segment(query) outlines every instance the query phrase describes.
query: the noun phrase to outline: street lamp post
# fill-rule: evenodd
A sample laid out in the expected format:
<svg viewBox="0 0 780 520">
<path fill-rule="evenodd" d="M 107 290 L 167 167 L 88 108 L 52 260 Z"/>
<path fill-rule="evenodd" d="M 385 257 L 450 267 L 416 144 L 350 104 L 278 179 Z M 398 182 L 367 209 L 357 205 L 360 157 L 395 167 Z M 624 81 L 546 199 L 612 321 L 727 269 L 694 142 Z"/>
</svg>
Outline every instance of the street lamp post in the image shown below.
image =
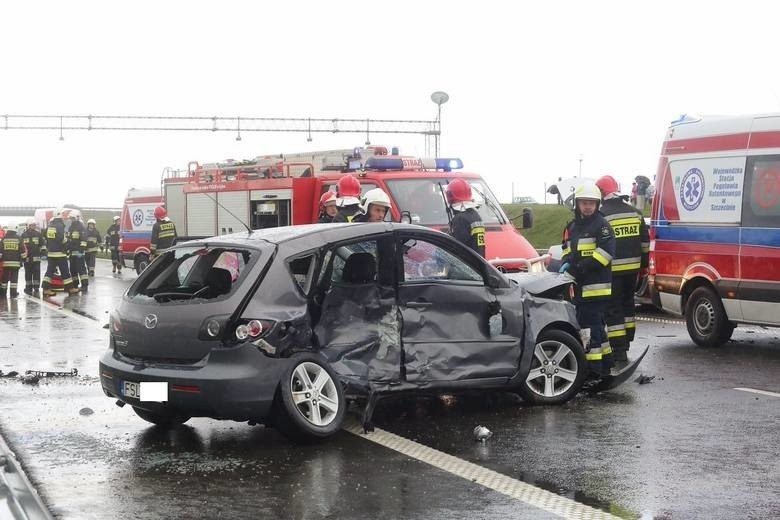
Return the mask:
<svg viewBox="0 0 780 520">
<path fill-rule="evenodd" d="M 441 105 L 445 103 L 449 100 L 449 95 L 442 91 L 436 91 L 431 94 L 431 100 L 438 105 L 437 122 L 438 127 L 437 132 L 435 135 L 435 157 L 439 157 L 440 146 L 441 124 Z"/>
<path fill-rule="evenodd" d="M 579 159 L 579 168 L 578 177 L 581 178 L 582 168 L 583 156 L 584 155 L 580 154 Z"/>
</svg>

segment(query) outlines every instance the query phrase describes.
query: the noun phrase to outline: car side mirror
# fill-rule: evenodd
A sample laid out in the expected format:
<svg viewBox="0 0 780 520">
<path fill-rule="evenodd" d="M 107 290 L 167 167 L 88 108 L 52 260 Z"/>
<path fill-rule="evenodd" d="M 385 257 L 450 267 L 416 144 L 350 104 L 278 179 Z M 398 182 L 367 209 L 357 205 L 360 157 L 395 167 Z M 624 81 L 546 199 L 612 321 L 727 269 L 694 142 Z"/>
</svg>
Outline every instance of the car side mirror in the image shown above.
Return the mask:
<svg viewBox="0 0 780 520">
<path fill-rule="evenodd" d="M 530 208 L 524 208 L 522 211 L 522 229 L 529 229 L 533 227 L 534 216 L 533 215 L 533 210 Z"/>
<path fill-rule="evenodd" d="M 487 284 L 489 288 L 495 289 L 499 288 L 501 285 L 501 280 L 500 276 L 493 272 L 489 273 L 488 272 L 487 280 Z"/>
</svg>

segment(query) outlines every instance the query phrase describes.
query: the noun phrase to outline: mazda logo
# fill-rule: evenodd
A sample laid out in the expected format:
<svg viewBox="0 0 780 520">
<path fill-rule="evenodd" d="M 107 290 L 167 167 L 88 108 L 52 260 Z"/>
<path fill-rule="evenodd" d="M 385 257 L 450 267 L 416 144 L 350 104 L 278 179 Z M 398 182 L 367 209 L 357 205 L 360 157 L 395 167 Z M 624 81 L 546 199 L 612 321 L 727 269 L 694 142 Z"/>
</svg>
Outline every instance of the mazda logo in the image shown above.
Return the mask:
<svg viewBox="0 0 780 520">
<path fill-rule="evenodd" d="M 145 326 L 147 329 L 151 329 L 155 328 L 158 322 L 158 317 L 154 314 L 149 314 L 145 316 L 144 321 Z"/>
</svg>

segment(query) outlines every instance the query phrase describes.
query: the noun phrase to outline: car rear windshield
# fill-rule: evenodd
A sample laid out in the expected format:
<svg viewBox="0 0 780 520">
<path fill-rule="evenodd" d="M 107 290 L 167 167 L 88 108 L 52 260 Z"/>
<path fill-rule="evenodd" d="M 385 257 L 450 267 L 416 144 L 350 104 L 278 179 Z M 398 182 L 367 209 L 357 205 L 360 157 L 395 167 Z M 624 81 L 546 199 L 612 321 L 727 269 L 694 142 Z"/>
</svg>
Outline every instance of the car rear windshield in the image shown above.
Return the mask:
<svg viewBox="0 0 780 520">
<path fill-rule="evenodd" d="M 147 268 L 150 272 L 144 274 L 129 292 L 129 296 L 135 298 L 152 298 L 158 302 L 177 302 L 195 300 L 206 300 L 226 297 L 233 293 L 242 282 L 252 265 L 260 255 L 259 251 L 236 248 L 214 247 L 184 247 L 170 250 Z"/>
</svg>

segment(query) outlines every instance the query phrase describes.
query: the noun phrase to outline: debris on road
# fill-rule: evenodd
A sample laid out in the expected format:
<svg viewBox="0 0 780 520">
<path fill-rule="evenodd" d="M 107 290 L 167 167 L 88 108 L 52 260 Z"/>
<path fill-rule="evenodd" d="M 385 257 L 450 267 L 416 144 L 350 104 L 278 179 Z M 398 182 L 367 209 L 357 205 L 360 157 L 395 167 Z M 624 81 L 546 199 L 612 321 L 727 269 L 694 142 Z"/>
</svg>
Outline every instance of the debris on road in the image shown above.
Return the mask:
<svg viewBox="0 0 780 520">
<path fill-rule="evenodd" d="M 8 378 L 12 377 L 16 377 L 18 374 L 19 373 L 15 371 L 11 371 L 6 374 L 4 374 L 0 369 L 0 377 L 8 377 Z"/>
<path fill-rule="evenodd" d="M 635 379 L 635 382 L 639 383 L 640 385 L 647 384 L 651 383 L 655 378 L 657 376 L 648 376 L 641 374 L 640 375 L 640 376 Z"/>
<path fill-rule="evenodd" d="M 486 427 L 479 425 L 474 428 L 474 436 L 476 441 L 485 442 L 492 437 L 493 433 Z"/>
<path fill-rule="evenodd" d="M 83 408 L 79 410 L 79 415 L 86 416 L 91 415 L 95 412 L 91 409 L 92 408 L 86 407 Z"/>
<path fill-rule="evenodd" d="M 61 371 L 39 371 L 29 370 L 25 371 L 25 376 L 34 376 L 46 378 L 51 377 L 74 377 L 78 375 L 78 371 L 75 367 L 69 371 L 65 372 Z"/>
</svg>

